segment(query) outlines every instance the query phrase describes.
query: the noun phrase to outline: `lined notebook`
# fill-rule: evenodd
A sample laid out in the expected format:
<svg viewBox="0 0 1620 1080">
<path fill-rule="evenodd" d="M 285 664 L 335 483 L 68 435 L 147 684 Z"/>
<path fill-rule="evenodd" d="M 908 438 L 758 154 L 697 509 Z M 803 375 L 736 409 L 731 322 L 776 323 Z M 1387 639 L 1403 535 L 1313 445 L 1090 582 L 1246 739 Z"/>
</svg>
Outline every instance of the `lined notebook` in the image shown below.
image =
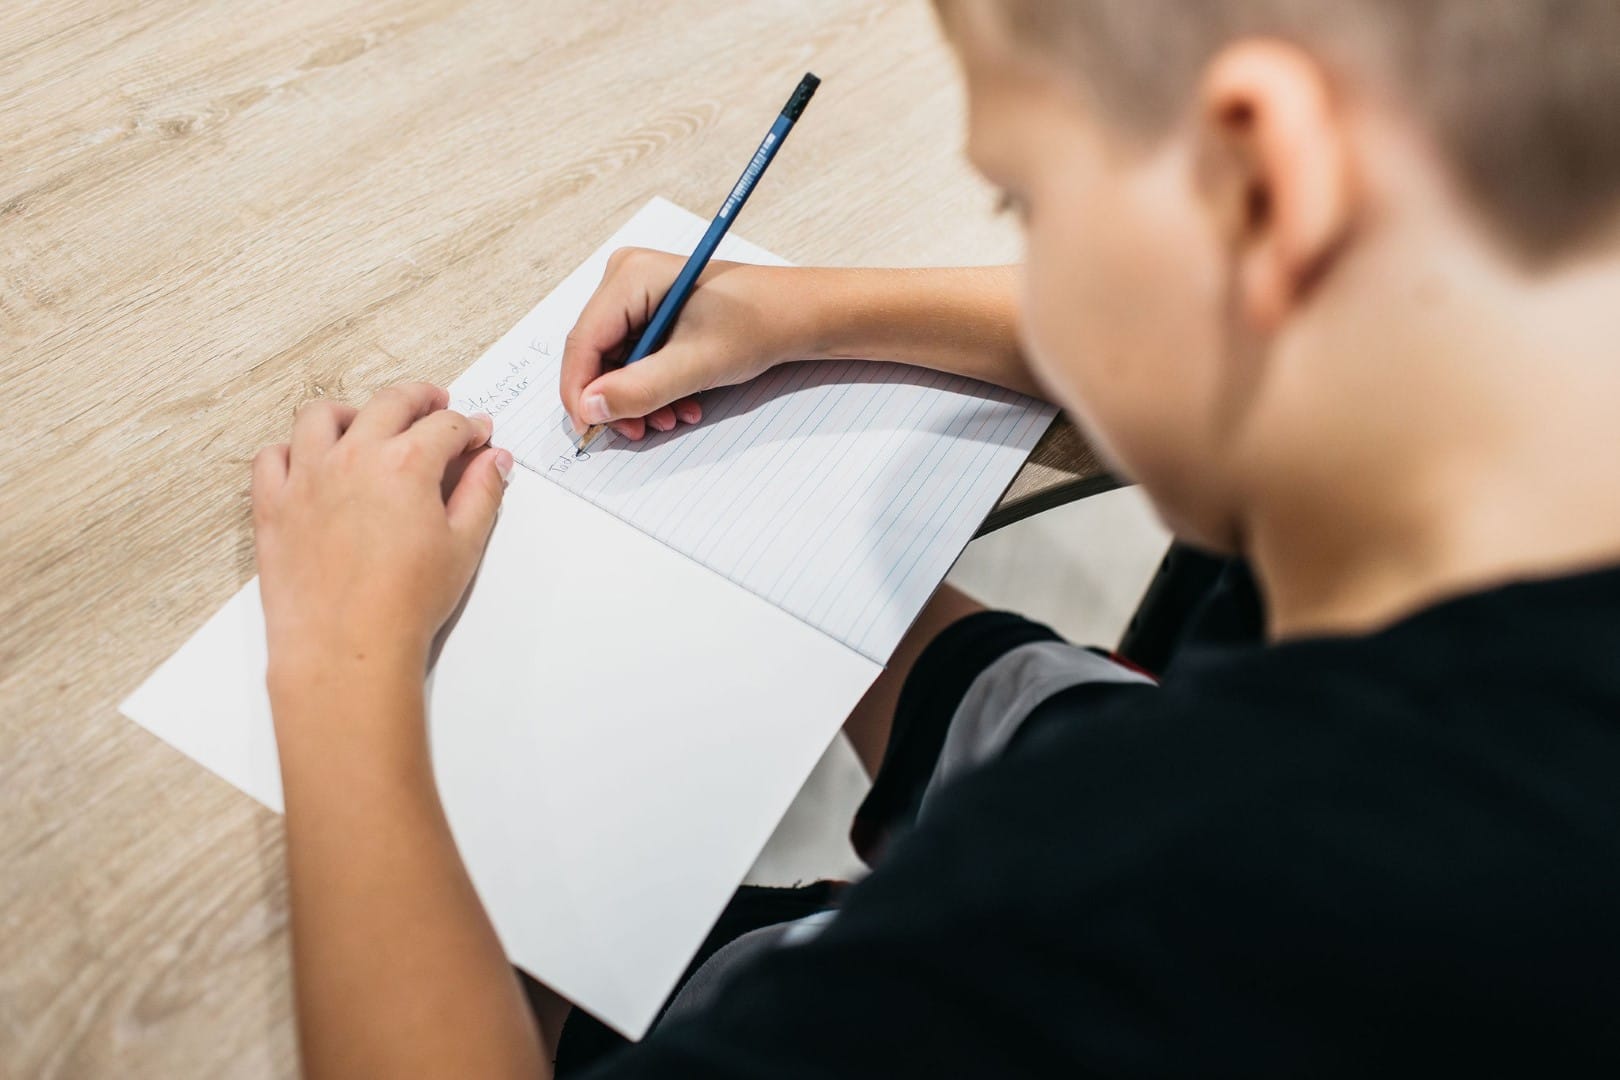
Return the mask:
<svg viewBox="0 0 1620 1080">
<path fill-rule="evenodd" d="M 615 248 L 632 244 L 688 252 L 704 227 L 700 218 L 655 199 L 452 384 L 454 405 L 495 416 L 495 440 L 519 458 L 483 561 L 427 681 L 434 777 L 469 874 L 512 961 L 630 1038 L 642 1035 L 824 750 L 1051 417 L 1049 408 L 980 384 L 893 365 L 848 362 L 795 364 L 742 387 L 704 395 L 704 422 L 635 444 L 609 439 L 578 460 L 556 397 L 561 344 Z M 265 677 L 264 627 L 257 580 L 252 580 L 121 705 L 125 715 L 275 811 L 284 805 Z M 720 249 L 724 258 L 779 261 L 734 238 Z"/>
<path fill-rule="evenodd" d="M 606 432 L 582 461 L 575 456 L 574 434 L 555 392 L 564 339 L 602 275 L 611 251 L 633 245 L 688 254 L 709 223 L 665 201 L 653 200 L 451 387 L 456 408 L 488 411 L 496 420 L 494 441 L 535 472 L 881 664 L 1002 493 L 1053 415 L 1052 409 L 1013 392 L 943 373 L 861 360 L 802 363 L 777 368 L 751 383 L 703 394 L 704 421 L 632 443 Z M 741 239 L 729 236 L 717 253 L 724 260 L 779 264 L 783 261 Z"/>
</svg>

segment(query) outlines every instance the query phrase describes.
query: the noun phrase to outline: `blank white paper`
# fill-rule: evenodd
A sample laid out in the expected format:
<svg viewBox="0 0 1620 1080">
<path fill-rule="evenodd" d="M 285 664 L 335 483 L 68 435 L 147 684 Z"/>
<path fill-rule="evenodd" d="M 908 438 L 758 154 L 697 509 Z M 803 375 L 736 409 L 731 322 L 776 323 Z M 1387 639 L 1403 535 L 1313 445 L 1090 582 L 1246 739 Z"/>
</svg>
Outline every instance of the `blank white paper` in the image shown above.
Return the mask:
<svg viewBox="0 0 1620 1080">
<path fill-rule="evenodd" d="M 518 469 L 468 601 L 446 639 L 430 680 L 429 707 L 434 770 L 448 818 L 471 877 L 512 961 L 630 1038 L 640 1037 L 847 714 L 881 669 L 878 665 L 554 485 Z M 274 810 L 282 809 L 280 780 L 266 691 L 264 625 L 255 578 L 121 706 L 127 716 Z"/>
<path fill-rule="evenodd" d="M 1055 413 L 1049 405 L 976 381 L 902 365 L 855 360 L 802 363 L 779 368 L 745 385 L 704 393 L 702 423 L 632 443 L 606 432 L 583 460 L 575 457 L 573 436 L 556 391 L 564 339 L 599 282 L 613 249 L 634 245 L 688 254 L 708 223 L 663 199 L 652 200 L 452 386 L 457 408 L 489 411 L 496 419 L 494 440 L 535 471 L 882 664 L 1015 474 Z M 728 237 L 717 254 L 725 259 L 782 265 L 783 260 L 738 238 Z"/>
</svg>

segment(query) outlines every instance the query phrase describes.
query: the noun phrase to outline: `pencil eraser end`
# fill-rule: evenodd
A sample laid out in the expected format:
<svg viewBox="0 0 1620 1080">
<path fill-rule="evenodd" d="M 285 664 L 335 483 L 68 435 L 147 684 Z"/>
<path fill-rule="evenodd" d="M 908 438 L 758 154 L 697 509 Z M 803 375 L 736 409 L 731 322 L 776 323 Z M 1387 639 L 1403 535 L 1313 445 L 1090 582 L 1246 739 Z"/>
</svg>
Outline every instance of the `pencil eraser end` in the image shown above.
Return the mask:
<svg viewBox="0 0 1620 1080">
<path fill-rule="evenodd" d="M 783 115 L 794 121 L 798 119 L 810 99 L 820 84 L 820 79 L 812 73 L 807 72 L 782 111 Z"/>
</svg>

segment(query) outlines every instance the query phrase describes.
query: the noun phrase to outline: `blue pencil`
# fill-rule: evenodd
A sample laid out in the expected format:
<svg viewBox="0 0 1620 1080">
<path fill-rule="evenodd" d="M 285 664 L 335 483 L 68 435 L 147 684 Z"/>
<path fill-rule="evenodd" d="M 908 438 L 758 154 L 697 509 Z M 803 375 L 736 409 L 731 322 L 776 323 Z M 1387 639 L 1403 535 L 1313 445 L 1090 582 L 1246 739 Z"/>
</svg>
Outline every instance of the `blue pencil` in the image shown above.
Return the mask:
<svg viewBox="0 0 1620 1080">
<path fill-rule="evenodd" d="M 771 127 L 700 241 L 660 303 L 637 343 L 624 362 L 625 366 L 641 360 L 662 346 L 681 310 L 722 239 L 819 85 L 820 80 L 814 74 L 806 73 Z M 600 424 L 589 427 L 580 437 L 576 450 L 576 456 L 584 453 L 607 425 Z"/>
</svg>

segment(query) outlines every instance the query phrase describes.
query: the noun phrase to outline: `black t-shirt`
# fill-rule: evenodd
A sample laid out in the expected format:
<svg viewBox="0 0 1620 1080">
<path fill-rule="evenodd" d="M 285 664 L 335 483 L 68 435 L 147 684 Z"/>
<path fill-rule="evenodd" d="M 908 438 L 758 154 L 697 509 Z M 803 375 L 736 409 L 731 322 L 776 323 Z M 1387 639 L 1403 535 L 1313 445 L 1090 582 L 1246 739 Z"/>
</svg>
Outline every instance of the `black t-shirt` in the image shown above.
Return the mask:
<svg viewBox="0 0 1620 1080">
<path fill-rule="evenodd" d="M 662 1027 L 592 1076 L 741 1078 L 1114 1075 L 1359 1075 L 1388 1071 L 1553 1073 L 1620 1060 L 1620 569 L 1502 588 L 1440 604 L 1375 635 L 1189 652 L 1162 688 L 1084 702 L 1060 694 L 1041 706 L 1006 755 L 953 785 L 848 896 L 838 917 L 812 942 L 775 951 L 739 971 L 714 1009 Z"/>
</svg>

